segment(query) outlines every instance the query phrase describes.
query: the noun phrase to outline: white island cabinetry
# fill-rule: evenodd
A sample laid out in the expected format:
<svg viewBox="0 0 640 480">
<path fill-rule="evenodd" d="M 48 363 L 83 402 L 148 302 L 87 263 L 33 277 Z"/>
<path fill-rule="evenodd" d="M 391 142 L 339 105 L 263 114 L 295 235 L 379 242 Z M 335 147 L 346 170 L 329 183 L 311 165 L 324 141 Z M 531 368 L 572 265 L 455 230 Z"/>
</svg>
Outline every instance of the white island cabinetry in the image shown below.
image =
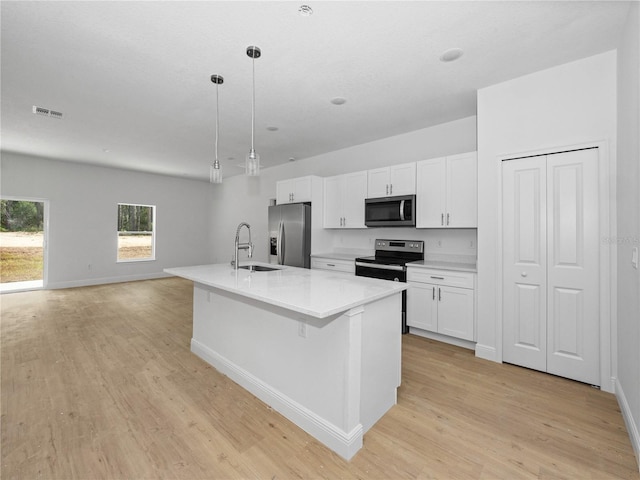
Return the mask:
<svg viewBox="0 0 640 480">
<path fill-rule="evenodd" d="M 165 269 L 169 273 L 194 281 L 192 351 L 344 458 L 349 459 L 361 448 L 363 434 L 396 403 L 396 393 L 401 377 L 401 291 L 407 288 L 405 284 L 292 267 L 281 267 L 273 271 L 251 272 L 224 264 Z"/>
</svg>

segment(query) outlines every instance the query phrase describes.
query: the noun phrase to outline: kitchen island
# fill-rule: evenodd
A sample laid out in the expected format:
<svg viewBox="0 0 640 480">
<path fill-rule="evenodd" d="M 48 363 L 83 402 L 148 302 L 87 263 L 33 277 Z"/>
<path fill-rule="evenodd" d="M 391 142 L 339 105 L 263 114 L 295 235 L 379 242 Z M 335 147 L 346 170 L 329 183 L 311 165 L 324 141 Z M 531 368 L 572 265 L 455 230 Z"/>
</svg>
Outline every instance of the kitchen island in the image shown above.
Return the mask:
<svg viewBox="0 0 640 480">
<path fill-rule="evenodd" d="M 349 459 L 361 448 L 364 433 L 396 403 L 396 392 L 401 376 L 401 294 L 407 284 L 279 265 L 274 271 L 235 270 L 228 264 L 165 268 L 165 272 L 194 281 L 192 352 L 238 383 L 344 458 Z M 269 265 L 251 261 L 255 265 Z"/>
</svg>

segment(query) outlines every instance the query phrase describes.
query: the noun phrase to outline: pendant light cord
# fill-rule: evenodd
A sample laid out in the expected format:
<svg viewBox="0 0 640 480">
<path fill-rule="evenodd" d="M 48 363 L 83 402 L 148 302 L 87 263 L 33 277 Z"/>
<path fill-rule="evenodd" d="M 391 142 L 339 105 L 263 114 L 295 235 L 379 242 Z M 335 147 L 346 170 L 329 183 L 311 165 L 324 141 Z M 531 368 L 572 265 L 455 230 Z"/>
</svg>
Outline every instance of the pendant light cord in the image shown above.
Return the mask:
<svg viewBox="0 0 640 480">
<path fill-rule="evenodd" d="M 252 89 L 253 93 L 252 98 L 252 121 L 251 150 L 254 151 L 254 140 L 255 118 L 255 57 L 256 56 L 252 55 Z"/>
<path fill-rule="evenodd" d="M 216 129 L 215 150 L 215 161 L 217 164 L 218 160 L 218 147 L 219 127 L 219 97 L 218 93 L 219 89 L 219 86 L 216 82 Z"/>
</svg>

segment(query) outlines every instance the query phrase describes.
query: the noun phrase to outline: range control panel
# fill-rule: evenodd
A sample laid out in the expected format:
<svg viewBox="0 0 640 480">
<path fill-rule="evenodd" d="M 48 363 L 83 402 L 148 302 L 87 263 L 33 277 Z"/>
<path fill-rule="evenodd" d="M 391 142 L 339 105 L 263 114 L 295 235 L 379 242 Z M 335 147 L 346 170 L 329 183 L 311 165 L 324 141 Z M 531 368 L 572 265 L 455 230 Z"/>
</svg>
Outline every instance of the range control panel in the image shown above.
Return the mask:
<svg viewBox="0 0 640 480">
<path fill-rule="evenodd" d="M 424 253 L 424 241 L 416 240 L 399 240 L 377 239 L 375 243 L 376 247 L 376 251 L 388 251 L 407 252 Z"/>
</svg>

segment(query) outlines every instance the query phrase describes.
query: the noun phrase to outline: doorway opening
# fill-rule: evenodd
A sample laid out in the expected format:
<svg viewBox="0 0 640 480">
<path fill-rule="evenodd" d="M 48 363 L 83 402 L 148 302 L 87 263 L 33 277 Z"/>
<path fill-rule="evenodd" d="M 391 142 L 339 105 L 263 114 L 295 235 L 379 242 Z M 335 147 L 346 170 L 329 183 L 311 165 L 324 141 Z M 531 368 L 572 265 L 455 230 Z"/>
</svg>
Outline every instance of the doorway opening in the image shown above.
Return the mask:
<svg viewBox="0 0 640 480">
<path fill-rule="evenodd" d="M 45 212 L 46 202 L 26 199 L 2 198 L 0 202 L 0 293 L 39 289 L 44 288 L 45 270 Z"/>
</svg>

